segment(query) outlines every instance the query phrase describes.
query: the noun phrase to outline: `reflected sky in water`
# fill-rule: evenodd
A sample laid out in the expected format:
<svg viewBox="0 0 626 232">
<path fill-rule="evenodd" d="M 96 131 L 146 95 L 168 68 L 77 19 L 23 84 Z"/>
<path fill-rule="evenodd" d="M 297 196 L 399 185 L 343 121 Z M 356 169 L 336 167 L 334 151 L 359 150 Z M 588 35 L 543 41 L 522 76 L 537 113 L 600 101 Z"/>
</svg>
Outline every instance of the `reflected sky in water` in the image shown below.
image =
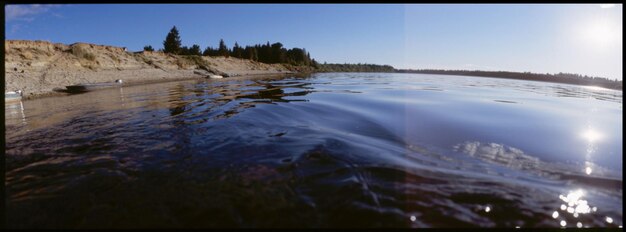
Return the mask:
<svg viewBox="0 0 626 232">
<path fill-rule="evenodd" d="M 11 228 L 30 228 L 33 223 L 55 228 L 102 228 L 108 221 L 114 228 L 145 227 L 319 227 L 613 227 L 622 225 L 622 91 L 560 84 L 474 77 L 409 74 L 351 73 L 325 73 L 306 76 L 267 77 L 242 77 L 174 82 L 125 87 L 81 94 L 24 101 L 5 106 L 7 199 Z"/>
</svg>

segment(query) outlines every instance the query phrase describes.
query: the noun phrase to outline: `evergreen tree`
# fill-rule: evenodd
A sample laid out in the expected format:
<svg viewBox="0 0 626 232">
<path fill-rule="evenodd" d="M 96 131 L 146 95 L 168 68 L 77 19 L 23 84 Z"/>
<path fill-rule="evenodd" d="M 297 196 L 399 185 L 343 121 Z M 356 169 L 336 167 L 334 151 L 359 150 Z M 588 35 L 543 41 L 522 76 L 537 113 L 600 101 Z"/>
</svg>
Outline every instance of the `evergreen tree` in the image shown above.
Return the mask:
<svg viewBox="0 0 626 232">
<path fill-rule="evenodd" d="M 166 38 L 163 43 L 164 47 L 164 52 L 167 53 L 179 54 L 181 50 L 181 41 L 178 30 L 177 29 L 175 25 L 170 31 L 166 37 Z"/>
<path fill-rule="evenodd" d="M 209 47 L 206 48 L 203 53 L 204 56 L 217 56 L 217 50 L 209 46 Z"/>
<path fill-rule="evenodd" d="M 209 56 L 210 52 L 210 47 L 209 47 L 205 48 L 205 49 L 202 54 L 204 56 Z"/>
<path fill-rule="evenodd" d="M 282 53 L 282 46 L 284 46 L 280 43 L 278 42 L 271 45 L 271 52 L 270 63 L 280 63 L 284 60 L 280 59 L 283 58 Z"/>
<path fill-rule="evenodd" d="M 257 50 L 255 47 L 250 46 L 246 46 L 246 48 L 244 50 L 244 54 L 243 58 L 249 59 L 255 61 L 259 60 L 258 59 L 258 55 Z"/>
<path fill-rule="evenodd" d="M 261 46 L 259 58 L 259 62 L 260 61 L 264 63 L 271 63 L 272 61 L 272 54 L 271 47 L 269 41 L 267 41 L 266 45 Z"/>
<path fill-rule="evenodd" d="M 184 46 L 180 48 L 178 53 L 176 54 L 181 55 L 189 55 L 189 48 L 186 46 Z"/>
<path fill-rule="evenodd" d="M 278 42 L 271 44 L 269 41 L 264 44 L 256 44 L 252 46 L 245 46 L 245 48 L 241 46 L 236 41 L 232 49 L 229 49 L 222 38 L 220 40 L 218 48 L 206 47 L 202 52 L 199 46 L 194 44 L 191 48 L 183 47 L 180 50 L 179 54 L 192 55 L 234 57 L 244 59 L 248 59 L 259 62 L 266 63 L 284 63 L 303 66 L 316 66 L 320 69 L 328 69 L 328 70 L 344 68 L 349 69 L 354 69 L 353 66 L 347 66 L 339 64 L 324 66 L 313 60 L 308 52 L 303 48 L 296 48 L 288 49 L 284 48 L 282 43 Z M 367 65 L 360 65 L 355 66 L 364 69 L 368 69 Z"/>
<path fill-rule="evenodd" d="M 306 54 L 305 65 L 312 65 L 313 63 L 312 59 L 311 58 L 309 53 L 307 52 L 306 51 L 307 56 Z M 303 51 L 305 51 L 304 49 L 303 47 Z"/>
<path fill-rule="evenodd" d="M 237 42 L 236 42 L 233 48 L 232 52 L 232 56 L 238 58 L 243 58 L 243 53 L 242 49 L 238 44 Z"/>
<path fill-rule="evenodd" d="M 228 48 L 225 44 L 223 40 L 224 39 L 221 39 L 219 45 L 218 51 L 220 56 L 229 57 L 229 52 Z"/>
<path fill-rule="evenodd" d="M 189 50 L 189 55 L 195 55 L 199 56 L 202 55 L 200 46 L 196 44 L 194 44 Z"/>
<path fill-rule="evenodd" d="M 150 45 L 146 45 L 148 46 L 144 46 L 143 50 L 146 51 L 154 51 L 154 48 Z"/>
</svg>

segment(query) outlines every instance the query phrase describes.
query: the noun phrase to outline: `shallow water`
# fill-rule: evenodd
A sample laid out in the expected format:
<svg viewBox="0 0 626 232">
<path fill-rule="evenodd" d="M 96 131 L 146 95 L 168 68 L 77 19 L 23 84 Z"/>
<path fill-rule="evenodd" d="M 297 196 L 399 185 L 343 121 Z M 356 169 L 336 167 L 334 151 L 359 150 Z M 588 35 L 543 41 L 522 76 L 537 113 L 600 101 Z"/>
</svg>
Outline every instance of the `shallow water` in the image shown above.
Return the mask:
<svg viewBox="0 0 626 232">
<path fill-rule="evenodd" d="M 303 77 L 265 77 L 186 81 L 124 87 L 68 96 L 37 99 L 5 105 L 7 223 L 9 228 L 159 228 L 256 227 L 559 227 L 616 227 L 622 225 L 622 91 L 552 83 L 473 77 L 414 74 L 326 73 Z"/>
</svg>

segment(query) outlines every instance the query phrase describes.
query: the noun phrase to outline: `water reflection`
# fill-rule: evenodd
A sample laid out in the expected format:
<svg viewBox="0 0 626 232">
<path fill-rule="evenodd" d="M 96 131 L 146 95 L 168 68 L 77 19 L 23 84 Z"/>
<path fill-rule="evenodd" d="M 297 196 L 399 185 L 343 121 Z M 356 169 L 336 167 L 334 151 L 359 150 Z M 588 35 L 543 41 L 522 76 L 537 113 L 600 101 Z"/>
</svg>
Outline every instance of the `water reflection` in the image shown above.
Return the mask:
<svg viewBox="0 0 626 232">
<path fill-rule="evenodd" d="M 600 100 L 612 101 L 622 103 L 622 91 L 608 89 L 602 88 L 595 88 L 587 86 L 565 85 L 559 85 L 557 86 L 551 86 L 553 93 L 560 97 L 585 98 L 594 98 Z"/>
<path fill-rule="evenodd" d="M 579 189 L 578 190 L 569 192 L 567 196 L 559 195 L 559 199 L 560 199 L 566 203 L 567 203 L 567 208 L 564 210 L 571 214 L 575 217 L 579 217 L 576 215 L 582 214 L 586 214 L 591 212 L 592 208 L 590 208 L 587 201 L 583 199 L 582 198 L 584 194 L 583 190 Z M 563 207 L 560 208 L 563 210 Z"/>
<path fill-rule="evenodd" d="M 591 126 L 588 126 L 588 127 L 585 131 L 581 133 L 581 135 L 587 142 L 587 148 L 585 152 L 585 166 L 584 171 L 586 175 L 591 175 L 593 172 L 593 168 L 592 157 L 596 151 L 597 149 L 597 145 L 596 147 L 597 142 L 603 138 L 603 135 L 597 131 Z M 592 112 L 594 111 L 592 108 Z"/>
<path fill-rule="evenodd" d="M 586 139 L 590 144 L 592 144 L 598 140 L 602 138 L 602 134 L 601 134 L 594 129 L 592 128 L 588 128 L 587 130 L 582 133 L 582 137 Z"/>
<path fill-rule="evenodd" d="M 583 227 L 588 228 L 590 224 L 604 224 L 604 226 L 611 226 L 613 219 L 609 216 L 594 215 L 599 213 L 598 207 L 590 205 L 589 201 L 585 197 L 587 192 L 582 189 L 577 189 L 568 192 L 567 195 L 560 194 L 559 197 L 562 203 L 558 209 L 552 213 L 552 218 L 559 222 L 562 227 L 569 225 L 579 228 Z"/>
<path fill-rule="evenodd" d="M 23 125 L 27 124 L 24 110 L 24 106 L 22 100 L 18 100 L 20 101 L 14 101 L 6 102 L 5 100 L 5 125 L 14 125 L 18 122 Z"/>
<path fill-rule="evenodd" d="M 464 153 L 486 161 L 501 164 L 512 168 L 523 169 L 535 169 L 539 162 L 538 158 L 525 154 L 522 150 L 512 147 L 506 146 L 502 144 L 492 143 L 483 143 L 476 141 L 468 141 L 454 146 L 455 151 Z"/>
<path fill-rule="evenodd" d="M 557 180 L 565 180 L 590 186 L 616 190 L 621 188 L 622 183 L 621 179 L 616 179 L 621 174 L 590 162 L 585 162 L 584 164 L 570 163 L 559 163 L 544 161 L 530 154 L 527 154 L 520 149 L 497 143 L 486 143 L 475 141 L 468 141 L 453 146 L 453 150 L 487 162 L 501 165 L 516 170 L 522 170 L 531 174 Z M 507 171 L 497 171 L 501 174 Z M 595 175 L 590 174 L 595 173 Z"/>
<path fill-rule="evenodd" d="M 594 147 L 612 136 L 611 132 L 599 127 L 590 127 L 603 136 L 578 137 L 568 120 L 563 127 L 546 125 L 567 118 L 544 102 L 553 98 L 512 91 L 510 86 L 504 94 L 496 87 L 511 85 L 506 82 L 472 81 L 474 86 L 459 87 L 455 81 L 436 79 L 422 81 L 411 76 L 370 74 L 361 81 L 359 74 L 320 74 L 312 77 L 258 78 L 198 80 L 127 87 L 56 98 L 38 99 L 24 102 L 26 127 L 36 130 L 7 130 L 7 197 L 12 226 L 20 228 L 35 225 L 67 227 L 101 227 L 108 221 L 119 227 L 199 226 L 204 227 L 338 227 L 559 227 L 562 221 L 568 227 L 605 226 L 609 217 L 615 226 L 621 222 L 621 177 L 588 159 L 583 164 L 552 157 L 549 148 L 563 146 L 571 140 L 593 138 Z M 513 140 L 502 139 L 509 130 L 517 132 Z M 574 191 L 569 194 L 569 189 L 584 189 L 585 195 Z M 545 133 L 550 135 L 546 141 L 536 138 Z M 544 85 L 521 82 L 529 88 Z M 577 147 L 571 154 L 583 156 Z"/>
<path fill-rule="evenodd" d="M 124 108 L 125 106 L 126 100 L 124 96 L 124 94 L 123 87 L 120 87 L 119 89 L 119 93 L 120 97 L 121 107 Z"/>
<path fill-rule="evenodd" d="M 496 163 L 514 169 L 523 170 L 532 175 L 543 176 L 551 176 L 557 180 L 570 181 L 579 184 L 592 184 L 594 187 L 603 186 L 602 182 L 608 181 L 604 179 L 586 179 L 581 176 L 571 175 L 564 175 L 570 170 L 575 170 L 578 168 L 564 164 L 557 164 L 539 160 L 531 155 L 525 154 L 522 150 L 501 144 L 493 143 L 483 143 L 475 141 L 469 141 L 454 146 L 454 150 L 490 163 Z M 561 194 L 558 198 L 562 203 L 557 205 L 557 209 L 550 211 L 550 217 L 556 221 L 562 227 L 587 227 L 588 224 L 599 224 L 599 215 L 593 216 L 588 216 L 598 211 L 598 207 L 590 205 L 589 200 L 585 198 L 586 193 L 582 188 L 569 192 L 565 195 Z M 587 161 L 585 171 L 587 175 L 591 174 L 592 168 L 603 169 Z M 621 181 L 608 185 L 621 190 Z M 611 224 L 612 217 L 606 216 L 604 219 L 605 223 Z M 485 206 L 484 211 L 488 213 L 493 209 L 489 206 Z M 562 170 L 559 175 L 553 175 L 557 170 Z"/>
</svg>

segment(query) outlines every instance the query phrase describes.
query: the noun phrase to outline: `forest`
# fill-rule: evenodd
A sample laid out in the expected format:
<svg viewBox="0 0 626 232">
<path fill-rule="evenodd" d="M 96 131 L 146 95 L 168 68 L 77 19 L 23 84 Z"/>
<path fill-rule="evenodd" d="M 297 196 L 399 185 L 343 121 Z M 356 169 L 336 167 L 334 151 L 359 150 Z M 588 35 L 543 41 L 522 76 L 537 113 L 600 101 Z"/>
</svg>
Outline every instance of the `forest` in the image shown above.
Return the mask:
<svg viewBox="0 0 626 232">
<path fill-rule="evenodd" d="M 315 66 L 317 63 L 304 48 L 294 48 L 288 49 L 284 47 L 282 43 L 278 42 L 270 44 L 270 42 L 263 44 L 256 44 L 243 47 L 236 42 L 232 48 L 227 46 L 222 38 L 216 48 L 209 46 L 202 51 L 200 45 L 194 44 L 189 47 L 182 44 L 178 29 L 174 26 L 167 35 L 163 43 L 163 49 L 159 50 L 166 53 L 180 55 L 213 56 L 231 57 L 245 59 L 271 64 L 276 63 L 281 63 L 299 66 Z M 144 47 L 144 51 L 154 51 L 153 47 L 149 45 Z"/>
</svg>

